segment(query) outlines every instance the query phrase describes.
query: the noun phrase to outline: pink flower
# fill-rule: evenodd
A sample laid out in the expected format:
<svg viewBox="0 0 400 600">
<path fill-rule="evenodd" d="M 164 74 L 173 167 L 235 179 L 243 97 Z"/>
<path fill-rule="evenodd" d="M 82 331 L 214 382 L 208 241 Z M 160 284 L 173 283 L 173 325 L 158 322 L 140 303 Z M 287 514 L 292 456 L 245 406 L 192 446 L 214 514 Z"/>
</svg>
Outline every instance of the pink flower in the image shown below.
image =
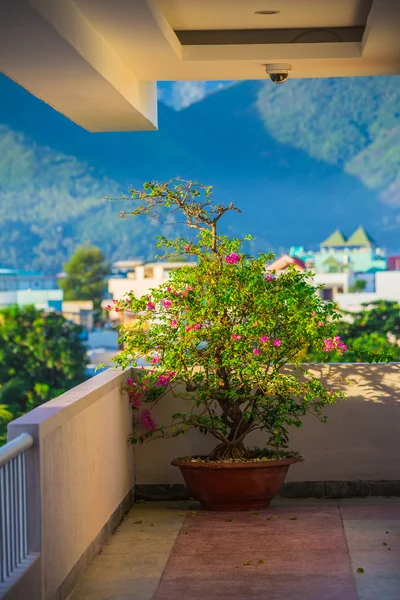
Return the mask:
<svg viewBox="0 0 400 600">
<path fill-rule="evenodd" d="M 260 342 L 262 343 L 266 343 L 268 341 L 268 337 L 267 336 L 264 336 L 260 337 Z"/>
<path fill-rule="evenodd" d="M 130 404 L 136 409 L 140 408 L 141 403 L 140 400 L 140 394 L 139 394 L 136 392 L 130 392 L 128 395 Z"/>
<path fill-rule="evenodd" d="M 327 352 L 336 351 L 340 354 L 342 354 L 348 350 L 348 346 L 341 341 L 340 336 L 336 335 L 332 340 L 328 338 L 324 340 L 324 352 Z"/>
<path fill-rule="evenodd" d="M 161 302 L 161 303 L 165 309 L 167 309 L 171 307 L 172 305 L 172 301 L 171 301 L 167 299 L 163 299 Z"/>
<path fill-rule="evenodd" d="M 191 250 L 191 246 L 190 245 L 186 245 L 185 247 L 185 251 L 188 252 Z"/>
<path fill-rule="evenodd" d="M 186 332 L 190 332 L 192 328 L 190 327 L 192 326 L 187 326 L 186 328 Z"/>
<path fill-rule="evenodd" d="M 319 328 L 320 327 L 324 326 L 325 323 L 321 321 L 319 321 L 318 324 Z"/>
<path fill-rule="evenodd" d="M 128 378 L 126 381 L 126 385 L 130 386 L 133 385 L 133 378 Z"/>
<path fill-rule="evenodd" d="M 148 409 L 145 409 L 140 416 L 141 421 L 143 425 L 147 430 L 151 431 L 155 429 L 156 428 L 156 424 Z"/>
<path fill-rule="evenodd" d="M 277 278 L 273 275 L 267 275 L 265 278 L 266 281 L 269 282 L 273 281 Z"/>
<path fill-rule="evenodd" d="M 171 320 L 170 322 L 170 326 L 174 328 L 177 327 L 177 321 L 175 320 Z"/>
<path fill-rule="evenodd" d="M 275 339 L 273 343 L 274 346 L 279 347 L 281 345 L 281 341 L 279 339 Z"/>
<path fill-rule="evenodd" d="M 236 253 L 232 253 L 225 258 L 227 264 L 235 265 L 239 263 L 240 257 Z"/>
<path fill-rule="evenodd" d="M 254 357 L 255 356 L 260 354 L 260 350 L 258 348 L 254 348 L 253 353 Z"/>
<path fill-rule="evenodd" d="M 106 310 L 110 311 L 111 310 L 111 306 L 109 305 L 107 305 Z"/>
<path fill-rule="evenodd" d="M 115 307 L 115 311 L 118 312 L 119 312 L 120 309 L 117 307 Z"/>
<path fill-rule="evenodd" d="M 149 301 L 150 302 L 147 302 L 146 306 L 148 310 L 155 310 L 155 304 L 153 302 Z"/>
<path fill-rule="evenodd" d="M 154 357 L 152 361 L 152 364 L 157 364 L 161 361 L 161 357 L 157 355 L 157 356 Z"/>
<path fill-rule="evenodd" d="M 237 334 L 232 334 L 231 337 L 234 341 L 237 341 L 241 339 L 241 336 Z"/>
<path fill-rule="evenodd" d="M 171 371 L 164 375 L 160 375 L 155 384 L 158 387 L 166 387 L 169 383 L 173 376 L 174 377 L 175 376 L 175 372 Z"/>
<path fill-rule="evenodd" d="M 201 328 L 201 324 L 197 323 L 195 324 L 193 324 L 192 327 L 193 330 L 200 330 Z"/>
<path fill-rule="evenodd" d="M 117 300 L 115 299 L 113 299 L 113 303 L 116 304 L 117 302 Z"/>
<path fill-rule="evenodd" d="M 171 288 L 169 287 L 167 287 L 167 291 L 170 292 L 171 292 Z"/>
<path fill-rule="evenodd" d="M 187 291 L 190 292 L 188 291 L 193 291 L 194 289 L 194 287 L 192 286 L 187 286 Z"/>
</svg>

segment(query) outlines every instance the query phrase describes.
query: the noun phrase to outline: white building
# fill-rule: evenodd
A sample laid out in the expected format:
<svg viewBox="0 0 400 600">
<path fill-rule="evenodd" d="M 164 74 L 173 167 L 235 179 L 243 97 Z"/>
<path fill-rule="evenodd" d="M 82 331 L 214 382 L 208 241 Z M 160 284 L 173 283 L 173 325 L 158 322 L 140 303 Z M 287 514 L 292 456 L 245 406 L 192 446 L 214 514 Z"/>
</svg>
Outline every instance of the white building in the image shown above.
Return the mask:
<svg viewBox="0 0 400 600">
<path fill-rule="evenodd" d="M 139 261 L 121 261 L 112 266 L 114 271 L 117 264 L 121 269 L 127 269 L 124 276 L 113 276 L 108 281 L 108 292 L 112 299 L 116 300 L 120 299 L 129 292 L 133 292 L 137 298 L 138 298 L 148 293 L 150 289 L 155 288 L 168 280 L 172 271 L 179 269 L 185 266 L 195 266 L 195 262 L 152 262 L 139 264 Z M 103 308 L 110 304 L 110 300 L 103 300 L 102 305 Z M 113 310 L 110 316 L 113 319 Z"/>
<path fill-rule="evenodd" d="M 0 269 L 0 308 L 4 308 L 11 305 L 16 305 L 21 306 L 32 305 L 39 309 L 61 311 L 63 296 L 63 291 L 59 288 L 56 276 L 52 276 L 9 269 Z"/>
<path fill-rule="evenodd" d="M 384 271 L 375 273 L 375 291 L 371 292 L 351 293 L 334 293 L 333 299 L 341 309 L 353 312 L 357 312 L 361 310 L 363 304 L 368 304 L 380 300 L 386 300 L 400 302 L 400 271 Z"/>
</svg>

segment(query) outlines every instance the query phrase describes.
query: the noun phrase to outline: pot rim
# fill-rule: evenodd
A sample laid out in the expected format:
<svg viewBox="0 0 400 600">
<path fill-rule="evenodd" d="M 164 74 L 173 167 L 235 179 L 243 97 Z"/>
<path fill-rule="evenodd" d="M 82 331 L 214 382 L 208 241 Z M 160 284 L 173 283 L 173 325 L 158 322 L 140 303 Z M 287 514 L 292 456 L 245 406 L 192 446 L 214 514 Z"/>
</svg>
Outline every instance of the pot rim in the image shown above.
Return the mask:
<svg viewBox="0 0 400 600">
<path fill-rule="evenodd" d="M 273 467 L 283 466 L 293 464 L 298 462 L 298 458 L 290 457 L 289 458 L 277 459 L 265 461 L 254 461 L 232 462 L 192 462 L 189 460 L 174 459 L 170 464 L 174 466 L 192 469 L 253 469 Z"/>
</svg>

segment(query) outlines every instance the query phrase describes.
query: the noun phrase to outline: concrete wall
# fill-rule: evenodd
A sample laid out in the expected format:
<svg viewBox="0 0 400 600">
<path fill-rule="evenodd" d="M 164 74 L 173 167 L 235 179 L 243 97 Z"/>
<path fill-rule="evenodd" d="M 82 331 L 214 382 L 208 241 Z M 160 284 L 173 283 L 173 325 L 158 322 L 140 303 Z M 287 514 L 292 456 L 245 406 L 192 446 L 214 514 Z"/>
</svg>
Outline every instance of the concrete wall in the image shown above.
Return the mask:
<svg viewBox="0 0 400 600">
<path fill-rule="evenodd" d="M 338 293 L 334 294 L 333 299 L 338 305 L 340 309 L 352 312 L 357 312 L 361 311 L 364 307 L 362 305 L 374 302 L 383 298 L 376 293 L 362 292 L 357 293 Z"/>
<path fill-rule="evenodd" d="M 335 288 L 341 287 L 345 293 L 348 291 L 349 283 L 350 278 L 349 273 L 316 273 L 314 277 L 314 281 L 316 285 L 323 285 L 328 288 Z"/>
<path fill-rule="evenodd" d="M 386 271 L 382 272 L 376 272 L 376 292 L 380 298 L 389 300 L 400 301 L 400 271 Z"/>
<path fill-rule="evenodd" d="M 302 428 L 291 430 L 291 449 L 298 451 L 304 456 L 305 462 L 290 467 L 287 481 L 311 481 L 400 480 L 400 364 L 378 365 L 356 364 L 342 365 L 316 366 L 311 370 L 322 377 L 332 389 L 346 390 L 347 399 L 335 405 L 327 407 L 328 424 L 322 424 L 313 416 L 306 417 Z M 170 440 L 159 440 L 136 447 L 135 454 L 136 484 L 170 484 L 183 483 L 179 469 L 170 465 L 171 460 L 179 456 L 207 453 L 215 444 L 213 439 L 191 430 L 188 435 Z M 169 416 L 183 407 L 172 397 L 166 397 L 154 413 L 157 422 L 166 423 Z M 258 432 L 248 439 L 249 445 L 263 446 L 266 438 Z"/>
<path fill-rule="evenodd" d="M 30 514 L 30 521 L 35 520 L 31 541 L 33 549 L 41 553 L 42 573 L 42 600 L 65 598 L 97 550 L 96 540 L 100 539 L 107 525 L 131 493 L 134 484 L 133 469 L 133 450 L 127 439 L 131 429 L 132 418 L 127 398 L 121 394 L 121 387 L 128 373 L 109 369 L 54 400 L 39 407 L 13 422 L 9 426 L 9 440 L 24 432 L 31 433 L 35 439 L 33 463 L 27 470 L 30 475 L 28 505 L 37 507 L 34 515 Z M 30 597 L 27 589 L 26 599 Z"/>
</svg>

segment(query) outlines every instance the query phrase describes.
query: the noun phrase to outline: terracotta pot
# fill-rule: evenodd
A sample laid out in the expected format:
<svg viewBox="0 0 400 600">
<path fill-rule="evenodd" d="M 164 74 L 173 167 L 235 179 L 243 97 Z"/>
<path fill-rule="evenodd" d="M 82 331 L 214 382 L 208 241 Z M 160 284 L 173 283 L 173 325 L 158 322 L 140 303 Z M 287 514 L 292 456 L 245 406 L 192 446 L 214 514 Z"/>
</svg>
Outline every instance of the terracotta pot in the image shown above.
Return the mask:
<svg viewBox="0 0 400 600">
<path fill-rule="evenodd" d="M 283 486 L 286 474 L 290 465 L 298 461 L 294 458 L 265 461 L 227 463 L 219 462 L 210 463 L 193 462 L 176 459 L 171 464 L 180 468 L 184 479 L 193 494 L 201 503 L 202 507 L 208 510 L 251 510 L 268 507 L 271 501 Z"/>
</svg>

